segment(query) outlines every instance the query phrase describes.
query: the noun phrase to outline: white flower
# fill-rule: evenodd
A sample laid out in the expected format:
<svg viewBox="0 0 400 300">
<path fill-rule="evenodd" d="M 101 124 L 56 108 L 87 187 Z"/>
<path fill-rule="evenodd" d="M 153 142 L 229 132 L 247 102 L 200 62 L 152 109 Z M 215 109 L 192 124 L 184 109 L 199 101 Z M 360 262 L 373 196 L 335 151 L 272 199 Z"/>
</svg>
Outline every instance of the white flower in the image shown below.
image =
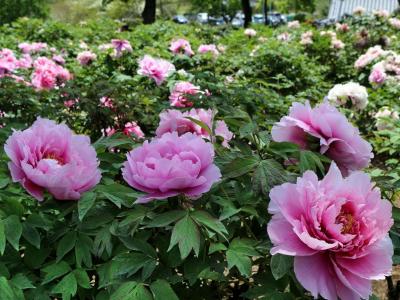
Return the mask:
<svg viewBox="0 0 400 300">
<path fill-rule="evenodd" d="M 348 83 L 335 85 L 329 92 L 327 96 L 328 100 L 338 105 L 342 105 L 346 104 L 349 99 L 357 109 L 363 109 L 367 106 L 368 100 L 368 94 L 366 88 L 357 83 L 353 82 Z"/>
</svg>

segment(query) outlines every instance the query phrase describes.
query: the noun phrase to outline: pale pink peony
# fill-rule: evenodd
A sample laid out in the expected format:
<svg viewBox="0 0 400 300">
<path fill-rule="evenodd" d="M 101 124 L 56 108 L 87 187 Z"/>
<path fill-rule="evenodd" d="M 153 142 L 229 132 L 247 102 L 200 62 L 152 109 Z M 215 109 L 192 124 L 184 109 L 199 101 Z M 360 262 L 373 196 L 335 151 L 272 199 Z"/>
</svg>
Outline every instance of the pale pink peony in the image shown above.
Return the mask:
<svg viewBox="0 0 400 300">
<path fill-rule="evenodd" d="M 384 10 L 377 10 L 373 11 L 373 14 L 378 17 L 384 18 L 388 18 L 390 16 L 390 12 L 386 10 L 382 9 Z"/>
<path fill-rule="evenodd" d="M 68 80 L 72 79 L 72 75 L 70 74 L 68 70 L 57 64 L 53 61 L 45 57 L 39 57 L 33 64 L 35 69 L 32 75 L 32 85 L 38 90 L 49 90 L 55 88 L 58 84 Z"/>
<path fill-rule="evenodd" d="M 102 129 L 102 132 L 103 136 L 107 136 L 107 137 L 111 136 L 117 132 L 117 131 L 115 128 L 111 127 L 107 127 L 106 129 Z"/>
<path fill-rule="evenodd" d="M 344 42 L 336 38 L 332 38 L 331 44 L 331 48 L 335 49 L 339 49 L 339 50 L 344 48 L 345 46 Z"/>
<path fill-rule="evenodd" d="M 176 110 L 166 110 L 160 114 L 160 122 L 156 131 L 157 138 L 168 132 L 177 132 L 179 136 L 188 132 L 193 133 L 206 139 L 211 140 L 210 134 L 204 128 L 187 118 L 189 117 L 202 122 L 212 129 L 213 115 L 213 111 L 210 109 L 207 110 L 203 109 L 192 109 L 189 111 L 183 112 Z M 229 141 L 233 138 L 233 134 L 228 128 L 223 120 L 216 121 L 215 135 L 223 138 L 223 143 L 221 144 L 225 147 L 229 147 Z"/>
<path fill-rule="evenodd" d="M 23 54 L 23 56 L 19 59 L 17 63 L 17 67 L 23 69 L 27 69 L 32 67 L 33 61 L 30 55 L 28 54 Z"/>
<path fill-rule="evenodd" d="M 253 29 L 249 28 L 248 28 L 244 30 L 244 34 L 249 37 L 255 37 L 257 35 L 257 31 Z"/>
<path fill-rule="evenodd" d="M 129 136 L 132 134 L 133 134 L 139 138 L 144 138 L 145 135 L 144 134 L 140 127 L 137 123 L 132 121 L 133 122 L 130 122 L 126 123 L 124 127 L 124 131 L 123 131 L 125 135 Z"/>
<path fill-rule="evenodd" d="M 304 45 L 308 45 L 313 44 L 313 39 L 312 41 L 313 36 L 313 32 L 312 31 L 308 31 L 306 32 L 301 35 L 301 39 L 300 44 Z"/>
<path fill-rule="evenodd" d="M 14 70 L 18 68 L 18 64 L 19 62 L 17 58 L 15 56 L 13 51 L 9 49 L 5 48 L 0 51 L 0 78 L 6 75 L 7 75 L 11 74 Z"/>
<path fill-rule="evenodd" d="M 300 28 L 300 22 L 297 20 L 293 21 L 291 21 L 287 23 L 288 28 L 290 28 L 295 29 Z"/>
<path fill-rule="evenodd" d="M 146 54 L 139 62 L 139 70 L 136 72 L 140 75 L 148 77 L 154 79 L 157 85 L 160 86 L 165 80 L 168 76 L 175 72 L 175 66 L 171 63 L 166 60 L 162 59 L 156 59 Z"/>
<path fill-rule="evenodd" d="M 291 107 L 289 115 L 284 117 L 272 127 L 272 137 L 274 141 L 281 142 L 290 142 L 298 144 L 303 149 L 308 149 L 311 147 L 317 147 L 320 153 L 325 155 L 336 162 L 345 175 L 350 171 L 359 170 L 367 166 L 373 156 L 371 145 L 360 136 L 358 129 L 352 126 L 343 114 L 342 114 L 333 106 L 326 102 L 318 105 L 312 109 L 309 103 L 303 104 L 295 102 Z M 316 139 L 313 143 L 309 140 L 312 138 Z"/>
<path fill-rule="evenodd" d="M 81 52 L 77 55 L 77 59 L 80 64 L 80 65 L 84 66 L 89 64 L 91 63 L 97 59 L 97 55 L 94 53 L 90 51 L 84 51 L 82 52 Z"/>
<path fill-rule="evenodd" d="M 400 29 L 400 19 L 396 18 L 390 18 L 389 21 L 390 25 L 395 28 L 398 29 Z"/>
<path fill-rule="evenodd" d="M 116 39 L 112 39 L 111 42 L 111 44 L 115 50 L 113 56 L 118 58 L 122 56 L 124 52 L 132 52 L 133 50 L 130 43 L 126 40 Z"/>
<path fill-rule="evenodd" d="M 78 200 L 84 192 L 89 190 L 99 183 L 101 176 L 98 166 L 99 165 L 94 148 L 90 144 L 90 140 L 87 136 L 81 135 L 76 135 L 64 124 L 57 124 L 53 121 L 45 119 L 38 118 L 31 127 L 23 131 L 15 131 L 7 140 L 4 147 L 6 153 L 11 160 L 8 165 L 14 182 L 20 182 L 25 189 L 34 197 L 39 201 L 43 200 L 43 194 L 45 189 L 58 200 Z"/>
<path fill-rule="evenodd" d="M 47 49 L 47 47 L 48 47 L 46 43 L 39 42 L 29 43 L 26 42 L 18 44 L 18 48 L 24 53 L 36 53 L 42 51 L 43 49 Z"/>
<path fill-rule="evenodd" d="M 179 39 L 171 42 L 170 48 L 169 48 L 172 53 L 177 54 L 184 54 L 188 56 L 193 56 L 194 54 L 194 53 L 189 42 L 190 41 L 188 41 L 184 39 Z"/>
<path fill-rule="evenodd" d="M 387 53 L 385 50 L 384 51 L 380 45 L 376 45 L 376 46 L 369 48 L 366 53 L 360 56 L 355 63 L 355 65 L 354 65 L 356 69 L 360 69 L 363 68 L 372 62 L 379 57 L 380 57 L 386 54 Z"/>
<path fill-rule="evenodd" d="M 353 13 L 355 15 L 363 15 L 366 11 L 366 9 L 365 8 L 361 6 L 356 6 L 358 7 L 354 8 Z"/>
<path fill-rule="evenodd" d="M 122 171 L 123 177 L 130 186 L 148 194 L 135 201 L 138 203 L 146 203 L 152 200 L 164 199 L 180 195 L 184 195 L 194 199 L 199 197 L 210 190 L 211 186 L 221 178 L 221 173 L 217 166 L 213 164 L 214 154 L 213 144 L 205 142 L 202 138 L 190 133 L 180 136 L 175 132 L 173 133 L 166 133 L 160 138 L 155 138 L 151 142 L 145 141 L 143 145 L 133 150 L 127 154 L 127 160 L 124 164 Z"/>
<path fill-rule="evenodd" d="M 374 66 L 369 77 L 369 81 L 371 84 L 380 86 L 381 85 L 385 82 L 387 78 L 387 74 L 386 74 L 384 65 L 381 63 L 379 63 L 375 65 Z"/>
<path fill-rule="evenodd" d="M 193 106 L 193 103 L 185 96 L 191 95 L 195 95 L 199 93 L 200 93 L 200 87 L 196 86 L 189 82 L 181 81 L 183 82 L 178 82 L 174 87 L 169 97 L 170 102 L 171 106 L 180 107 L 189 107 Z"/>
<path fill-rule="evenodd" d="M 220 53 L 217 48 L 216 45 L 212 44 L 207 44 L 209 45 L 204 44 L 202 45 L 200 45 L 198 49 L 198 52 L 201 54 L 211 53 L 214 58 L 218 57 Z"/>
<path fill-rule="evenodd" d="M 348 32 L 350 29 L 349 25 L 346 23 L 340 24 L 342 23 L 336 23 L 336 30 L 342 32 Z"/>
<path fill-rule="evenodd" d="M 114 108 L 114 100 L 112 98 L 105 96 L 101 98 L 100 99 L 100 105 L 104 107 L 110 108 Z"/>
<path fill-rule="evenodd" d="M 348 178 L 343 178 L 337 167 L 333 162 L 329 171 L 325 177 L 320 181 L 315 173 L 310 171 L 305 172 L 302 178 L 298 178 L 296 183 L 287 183 L 273 188 L 270 193 L 269 213 L 273 215 L 268 225 L 268 234 L 274 246 L 271 250 L 272 255 L 279 254 L 294 256 L 294 270 L 296 277 L 303 287 L 310 292 L 316 300 L 320 294 L 324 299 L 333 300 L 341 299 L 345 300 L 368 299 L 372 292 L 371 287 L 371 280 L 383 279 L 391 274 L 392 264 L 393 246 L 388 234 L 393 222 L 391 211 L 392 206 L 388 200 L 382 200 L 379 189 L 375 188 L 368 175 L 362 172 L 354 172 Z"/>
<path fill-rule="evenodd" d="M 58 64 L 63 65 L 65 64 L 65 58 L 64 60 L 63 56 L 59 55 L 53 55 L 52 60 Z"/>
<path fill-rule="evenodd" d="M 285 33 L 282 33 L 277 36 L 277 40 L 285 42 L 290 40 L 291 38 L 290 34 L 287 32 L 283 32 Z"/>
</svg>

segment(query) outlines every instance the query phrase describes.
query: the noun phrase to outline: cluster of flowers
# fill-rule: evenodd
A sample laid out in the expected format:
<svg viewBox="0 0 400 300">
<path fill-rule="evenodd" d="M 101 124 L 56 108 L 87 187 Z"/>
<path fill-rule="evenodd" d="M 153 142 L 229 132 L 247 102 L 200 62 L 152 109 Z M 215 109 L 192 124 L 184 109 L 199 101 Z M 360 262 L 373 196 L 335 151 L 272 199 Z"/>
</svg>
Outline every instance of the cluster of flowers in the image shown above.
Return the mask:
<svg viewBox="0 0 400 300">
<path fill-rule="evenodd" d="M 376 86 L 380 86 L 386 82 L 400 82 L 400 55 L 392 51 L 384 50 L 378 45 L 368 49 L 366 53 L 360 56 L 355 63 L 355 68 L 360 70 L 371 64 L 372 62 L 376 63 L 371 67 L 371 72 L 369 76 L 369 81 L 372 85 Z"/>
<path fill-rule="evenodd" d="M 321 31 L 320 34 L 322 36 L 330 36 L 331 38 L 331 48 L 335 49 L 339 49 L 339 50 L 344 48 L 345 46 L 344 42 L 337 38 L 337 36 L 336 32 L 330 30 L 328 31 Z"/>
<path fill-rule="evenodd" d="M 313 33 L 312 31 L 308 31 L 306 32 L 301 35 L 301 39 L 300 44 L 304 45 L 308 45 L 313 44 L 313 39 L 312 41 Z"/>
<path fill-rule="evenodd" d="M 399 119 L 399 115 L 397 111 L 393 111 L 386 107 L 382 107 L 374 116 L 376 120 L 376 126 L 378 130 L 380 130 L 391 129 L 393 125 L 392 124 L 393 121 L 398 121 Z"/>
<path fill-rule="evenodd" d="M 39 56 L 35 58 L 30 55 L 37 53 L 39 53 L 47 48 L 47 44 L 43 43 L 20 43 L 19 47 L 23 53 L 21 57 L 17 59 L 13 51 L 9 49 L 2 49 L 0 52 L 0 77 L 9 77 L 13 78 L 19 82 L 23 82 L 27 85 L 31 85 L 38 90 L 47 90 L 52 89 L 66 81 L 70 80 L 72 76 L 68 70 L 61 66 L 65 61 L 61 55 L 53 55 L 53 60 L 43 56 Z M 30 82 L 26 81 L 23 77 L 18 75 L 18 71 L 33 68 Z M 50 51 L 55 52 L 55 48 L 51 48 Z"/>
<path fill-rule="evenodd" d="M 191 47 L 190 42 L 185 39 L 180 38 L 182 39 L 177 39 L 172 41 L 169 49 L 173 53 L 177 55 L 179 54 L 183 54 L 190 57 L 194 55 L 195 54 Z M 197 51 L 201 54 L 211 53 L 211 55 L 215 58 L 219 56 L 221 50 L 225 50 L 213 44 L 202 44 L 204 45 L 200 45 Z M 255 36 L 256 33 L 255 30 L 250 29 L 250 34 L 246 33 L 245 34 L 250 36 Z M 253 35 L 253 30 L 255 34 Z"/>
<path fill-rule="evenodd" d="M 393 27 L 397 29 L 400 29 L 400 19 L 396 18 L 390 18 L 389 20 L 389 24 Z"/>
</svg>

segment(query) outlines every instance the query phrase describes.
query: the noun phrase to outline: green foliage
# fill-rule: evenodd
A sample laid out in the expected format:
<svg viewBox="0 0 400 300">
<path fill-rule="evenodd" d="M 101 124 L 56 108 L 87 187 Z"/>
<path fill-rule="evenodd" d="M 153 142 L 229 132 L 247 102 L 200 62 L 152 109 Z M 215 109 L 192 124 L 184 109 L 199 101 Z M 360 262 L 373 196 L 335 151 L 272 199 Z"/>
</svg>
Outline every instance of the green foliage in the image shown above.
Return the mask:
<svg viewBox="0 0 400 300">
<path fill-rule="evenodd" d="M 1 10 L 0 11 L 0 24 L 10 23 L 21 17 L 35 17 L 42 18 L 48 15 L 48 0 L 1 0 L 0 3 Z"/>
</svg>

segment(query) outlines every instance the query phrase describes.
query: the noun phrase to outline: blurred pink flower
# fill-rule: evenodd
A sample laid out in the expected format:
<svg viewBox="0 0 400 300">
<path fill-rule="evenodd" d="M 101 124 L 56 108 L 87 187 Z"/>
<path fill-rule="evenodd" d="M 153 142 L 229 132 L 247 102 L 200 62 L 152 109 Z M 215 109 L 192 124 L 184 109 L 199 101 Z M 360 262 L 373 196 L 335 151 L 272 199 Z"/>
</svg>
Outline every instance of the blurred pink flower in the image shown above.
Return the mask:
<svg viewBox="0 0 400 300">
<path fill-rule="evenodd" d="M 387 73 L 386 75 L 385 69 L 382 63 L 377 63 L 373 68 L 371 73 L 369 77 L 369 81 L 371 84 L 380 85 L 381 85 L 385 82 L 387 78 Z"/>
<path fill-rule="evenodd" d="M 130 43 L 126 40 L 117 39 L 113 39 L 112 38 L 111 43 L 115 50 L 114 55 L 116 57 L 121 57 L 124 51 L 125 52 L 132 52 L 133 50 Z"/>
<path fill-rule="evenodd" d="M 43 193 L 45 189 L 58 200 L 78 200 L 84 192 L 89 190 L 99 183 L 101 176 L 100 172 L 98 168 L 99 163 L 96 156 L 96 152 L 90 143 L 90 139 L 86 136 L 82 135 L 76 135 L 64 124 L 57 124 L 53 121 L 45 119 L 38 118 L 31 127 L 23 131 L 15 131 L 8 139 L 5 144 L 4 148 L 7 155 L 11 160 L 8 165 L 14 182 L 20 182 L 25 189 L 34 197 L 39 201 L 43 201 Z"/>
<path fill-rule="evenodd" d="M 373 155 L 371 145 L 360 136 L 358 129 L 352 126 L 343 114 L 342 114 L 333 106 L 326 102 L 318 105 L 312 109 L 309 103 L 303 104 L 295 102 L 290 109 L 289 115 L 284 117 L 272 127 L 272 137 L 274 141 L 281 142 L 291 142 L 297 144 L 303 149 L 308 149 L 311 147 L 317 147 L 318 151 L 336 162 L 344 174 L 367 167 Z M 314 142 L 310 141 L 310 138 L 314 138 Z"/>
<path fill-rule="evenodd" d="M 124 131 L 123 131 L 125 135 L 129 136 L 132 134 L 136 135 L 139 138 L 144 138 L 145 135 L 144 134 L 140 127 L 137 123 L 132 121 L 133 122 L 130 122 L 126 123 L 124 127 Z"/>
<path fill-rule="evenodd" d="M 95 60 L 97 59 L 97 55 L 94 53 L 90 51 L 82 51 L 84 52 L 80 52 L 77 56 L 77 59 L 78 61 L 82 66 L 87 65 L 91 63 Z"/>
<path fill-rule="evenodd" d="M 244 30 L 244 34 L 249 37 L 255 37 L 257 35 L 257 31 L 253 29 L 249 28 L 248 28 Z"/>
<path fill-rule="evenodd" d="M 46 43 L 38 42 L 31 43 L 23 42 L 18 45 L 18 48 L 24 53 L 36 53 L 41 51 L 42 50 L 47 48 L 48 47 Z"/>
<path fill-rule="evenodd" d="M 218 57 L 220 53 L 217 48 L 216 45 L 212 44 L 208 44 L 210 45 L 200 45 L 198 49 L 198 51 L 200 54 L 211 53 L 214 58 Z"/>
<path fill-rule="evenodd" d="M 364 68 L 366 66 L 379 57 L 380 57 L 387 53 L 386 52 L 380 45 L 378 45 L 368 49 L 366 53 L 360 56 L 355 63 L 355 68 L 358 69 Z"/>
<path fill-rule="evenodd" d="M 154 79 L 158 86 L 162 84 L 168 76 L 175 72 L 175 66 L 169 62 L 165 60 L 161 59 L 156 59 L 146 54 L 139 62 L 139 70 L 136 72 L 140 75 L 148 77 Z"/>
<path fill-rule="evenodd" d="M 23 54 L 23 56 L 19 59 L 17 63 L 17 67 L 23 69 L 27 69 L 32 67 L 33 61 L 30 55 L 31 54 Z"/>
<path fill-rule="evenodd" d="M 65 59 L 60 55 L 53 55 L 52 59 L 54 59 L 52 60 L 58 64 L 63 65 L 65 64 Z"/>
<path fill-rule="evenodd" d="M 57 64 L 53 61 L 45 57 L 40 57 L 35 60 L 33 65 L 35 69 L 32 75 L 32 85 L 38 90 L 48 90 L 52 89 L 62 82 L 72 79 L 72 75 L 70 74 L 68 70 Z"/>
<path fill-rule="evenodd" d="M 169 48 L 172 53 L 177 54 L 182 54 L 182 53 L 188 56 L 193 56 L 194 54 L 194 53 L 189 42 L 190 41 L 188 41 L 184 39 L 179 39 L 171 42 L 170 48 Z"/>
<path fill-rule="evenodd" d="M 193 106 L 193 103 L 188 99 L 184 96 L 191 95 L 195 95 L 199 93 L 200 91 L 200 87 L 196 86 L 189 82 L 178 82 L 174 87 L 169 97 L 170 103 L 171 106 L 180 107 L 189 107 Z"/>
<path fill-rule="evenodd" d="M 391 274 L 392 264 L 393 246 L 388 234 L 393 222 L 391 211 L 392 207 L 391 202 L 381 199 L 379 188 L 375 188 L 368 175 L 362 172 L 355 172 L 344 179 L 334 162 L 325 177 L 320 181 L 315 173 L 310 171 L 305 172 L 302 177 L 297 179 L 297 183 L 287 183 L 273 188 L 270 193 L 269 213 L 273 215 L 271 220 L 268 224 L 268 234 L 274 246 L 271 250 L 272 255 L 279 254 L 294 256 L 294 270 L 296 277 L 305 289 L 309 291 L 316 300 L 320 294 L 324 299 L 334 300 L 339 299 L 368 299 L 372 292 L 371 287 L 371 280 L 377 280 L 382 279 Z"/>
<path fill-rule="evenodd" d="M 113 99 L 109 97 L 105 96 L 101 98 L 100 99 L 100 105 L 104 107 L 110 108 L 114 108 L 114 106 Z"/>
<path fill-rule="evenodd" d="M 122 171 L 123 177 L 130 186 L 147 194 L 136 201 L 138 203 L 146 203 L 153 200 L 164 199 L 182 194 L 186 196 L 194 199 L 199 197 L 210 190 L 211 186 L 221 178 L 221 173 L 217 166 L 213 164 L 214 154 L 213 144 L 205 142 L 202 138 L 190 133 L 180 136 L 175 132 L 173 133 L 165 133 L 162 137 L 153 139 L 151 142 L 145 141 L 143 145 L 133 150 L 127 154 L 127 160 L 124 164 Z"/>
</svg>

